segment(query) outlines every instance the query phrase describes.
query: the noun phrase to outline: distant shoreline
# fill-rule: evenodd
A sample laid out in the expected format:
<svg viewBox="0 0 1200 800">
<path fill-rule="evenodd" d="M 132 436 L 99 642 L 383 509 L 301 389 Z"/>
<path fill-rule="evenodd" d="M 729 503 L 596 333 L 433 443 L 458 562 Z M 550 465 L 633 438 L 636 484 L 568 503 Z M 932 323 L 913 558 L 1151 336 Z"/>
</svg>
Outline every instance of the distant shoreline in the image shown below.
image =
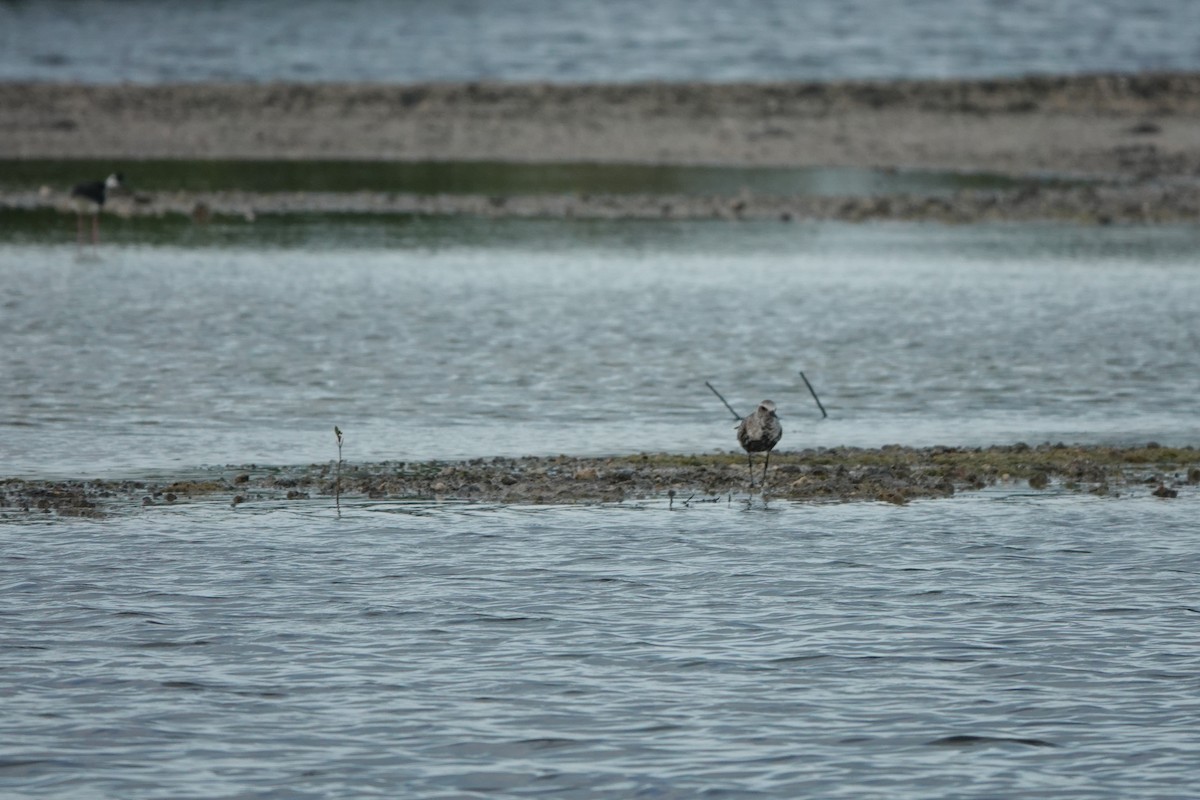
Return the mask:
<svg viewBox="0 0 1200 800">
<path fill-rule="evenodd" d="M 1125 224 L 1185 224 L 1200 221 L 1200 186 L 1137 185 L 1031 188 L 1015 190 L 964 190 L 949 196 L 885 195 L 861 197 L 811 196 L 635 194 L 505 195 L 426 195 L 372 192 L 182 192 L 139 194 L 136 199 L 118 198 L 107 204 L 106 211 L 127 218 L 181 217 L 202 224 L 226 219 L 251 222 L 265 215 L 295 215 L 464 216 L 477 218 L 780 221 L 923 221 L 959 224 L 998 222 L 1051 222 L 1092 225 Z M 54 210 L 66 214 L 75 214 L 65 193 L 0 192 L 0 212 Z M 10 213 L 9 224 L 19 224 Z"/>
<path fill-rule="evenodd" d="M 608 217 L 922 219 L 964 222 L 993 219 L 1049 219 L 1103 222 L 1189 221 L 1200 217 L 1200 72 L 970 80 L 859 81 L 826 83 L 562 85 L 542 84 L 272 84 L 82 85 L 0 82 L 0 154 L 15 159 L 214 159 L 476 161 L 950 170 L 1012 176 L 1035 181 L 1047 175 L 1086 176 L 1096 185 L 961 193 L 953 199 L 883 195 L 874 198 L 782 197 L 711 198 L 586 196 L 492 197 L 353 193 L 288 199 L 247 186 L 240 192 L 155 197 L 117 213 L 188 213 L 200 206 L 215 214 L 334 212 Z M 61 199 L 3 190 L 0 208 L 59 207 Z"/>
<path fill-rule="evenodd" d="M 860 81 L 827 83 L 558 85 L 554 84 L 261 84 L 85 85 L 0 81 L 0 151 L 10 158 L 227 158 L 553 161 L 736 165 L 842 166 L 949 169 L 1023 175 L 1049 172 L 1101 175 L 1200 174 L 1200 72 L 969 80 Z"/>
<path fill-rule="evenodd" d="M 459 462 L 393 462 L 341 465 L 340 476 L 333 463 L 293 467 L 244 467 L 194 471 L 178 479 L 68 481 L 0 479 L 0 522 L 50 516 L 99 517 L 153 507 L 217 502 L 234 507 L 247 503 L 335 503 L 335 492 L 347 504 L 388 501 L 470 502 L 514 505 L 615 503 L 653 501 L 677 505 L 724 502 L 749 497 L 748 468 L 744 453 L 712 455 L 649 455 L 587 458 L 566 456 L 481 459 Z M 899 504 L 1002 485 L 1034 491 L 1085 492 L 1099 495 L 1172 498 L 1200 492 L 1200 450 L 1151 444 L 1141 447 L 1017 445 L 980 448 L 891 446 L 877 449 L 843 447 L 773 454 L 767 482 L 769 498 L 802 502 L 885 502 Z"/>
</svg>

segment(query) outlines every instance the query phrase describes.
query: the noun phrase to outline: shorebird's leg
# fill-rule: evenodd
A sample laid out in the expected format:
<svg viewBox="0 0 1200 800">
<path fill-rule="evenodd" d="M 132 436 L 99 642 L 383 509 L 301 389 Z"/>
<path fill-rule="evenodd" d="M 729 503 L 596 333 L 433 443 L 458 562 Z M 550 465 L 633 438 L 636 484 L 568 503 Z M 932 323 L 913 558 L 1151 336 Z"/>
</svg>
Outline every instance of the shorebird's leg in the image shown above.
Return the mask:
<svg viewBox="0 0 1200 800">
<path fill-rule="evenodd" d="M 767 470 L 769 466 L 770 451 L 769 449 L 766 453 L 763 475 L 761 483 L 762 486 L 765 487 L 767 474 Z"/>
<path fill-rule="evenodd" d="M 752 453 L 748 451 L 749 479 L 749 484 L 751 489 L 753 489 L 753 474 Z"/>
</svg>

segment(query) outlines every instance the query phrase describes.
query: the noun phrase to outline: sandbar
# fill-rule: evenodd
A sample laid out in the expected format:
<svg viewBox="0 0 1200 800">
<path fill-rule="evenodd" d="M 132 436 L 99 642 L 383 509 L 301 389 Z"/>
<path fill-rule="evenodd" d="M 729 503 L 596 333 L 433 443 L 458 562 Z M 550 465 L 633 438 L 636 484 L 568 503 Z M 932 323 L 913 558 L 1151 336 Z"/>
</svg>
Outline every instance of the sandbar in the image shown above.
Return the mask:
<svg viewBox="0 0 1200 800">
<path fill-rule="evenodd" d="M 761 484 L 762 459 L 760 455 L 752 488 L 745 453 L 691 455 L 647 454 L 607 457 L 552 456 L 478 459 L 456 462 L 325 463 L 302 466 L 234 466 L 133 480 L 78 480 L 0 479 L 0 521 L 26 521 L 58 516 L 100 517 L 199 503 L 237 508 L 245 504 L 267 507 L 296 503 L 329 507 L 395 502 L 550 505 L 649 503 L 684 508 L 694 505 L 769 500 L 815 503 L 844 502 L 881 502 L 901 504 L 999 488 L 1004 491 L 1088 493 L 1112 497 L 1156 497 L 1167 500 L 1197 496 L 1200 491 L 1200 449 L 1157 445 L 1123 447 L 1022 443 L 984 448 L 936 447 L 826 448 L 779 452 L 772 455 L 765 488 Z"/>
</svg>

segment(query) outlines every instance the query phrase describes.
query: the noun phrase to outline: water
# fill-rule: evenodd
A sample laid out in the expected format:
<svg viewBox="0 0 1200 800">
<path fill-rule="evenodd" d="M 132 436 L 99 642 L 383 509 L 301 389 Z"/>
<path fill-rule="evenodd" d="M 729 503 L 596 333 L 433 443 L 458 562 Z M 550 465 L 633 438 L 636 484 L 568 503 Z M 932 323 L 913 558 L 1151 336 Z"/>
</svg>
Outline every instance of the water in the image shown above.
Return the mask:
<svg viewBox="0 0 1200 800">
<path fill-rule="evenodd" d="M 1200 68 L 1200 52 L 1193 32 L 1200 28 L 1200 7 L 1190 0 L 1060 0 L 1048 3 L 1001 0 L 911 0 L 902 4 L 864 0 L 820 0 L 801 3 L 752 0 L 695 0 L 646 3 L 636 0 L 565 4 L 551 0 L 511 0 L 502 3 L 479 0 L 339 3 L 328 0 L 260 0 L 253 2 L 160 3 L 153 0 L 12 0 L 0 4 L 0 79 L 154 83 L 180 81 L 396 81 L 493 80 L 565 82 L 659 80 L 745 81 L 799 79 L 987 76 L 1098 71 L 1193 70 Z"/>
<path fill-rule="evenodd" d="M 0 190 L 37 190 L 46 185 L 68 191 L 83 174 L 104 176 L 119 169 L 127 185 L 140 193 L 188 191 L 251 190 L 257 192 L 399 192 L 434 195 L 443 194 L 521 195 L 526 194 L 636 194 L 733 195 L 743 192 L 764 195 L 872 196 L 884 194 L 949 195 L 962 190 L 1012 190 L 1035 182 L 996 174 L 922 170 L 885 170 L 849 167 L 737 167 L 723 166 L 577 163 L 427 162 L 142 159 L 130 161 L 96 160 L 0 159 Z M 1035 181 L 1040 185 L 1068 182 L 1048 176 Z"/>
<path fill-rule="evenodd" d="M 1192 794 L 1200 709 L 1195 496 L 1173 501 L 996 494 L 910 505 L 733 506 L 526 509 L 385 504 L 350 507 L 339 521 L 328 508 L 157 509 L 118 521 L 1 526 L 0 789 L 7 797 L 255 798 L 549 796 L 562 797 L 926 797 L 1178 798 Z"/>
<path fill-rule="evenodd" d="M 730 417 L 703 385 L 711 380 L 743 414 L 765 397 L 777 401 L 786 431 L 781 447 L 1073 442 L 1194 444 L 1200 437 L 1193 399 L 1200 393 L 1200 275 L 1195 256 L 1200 235 L 1194 228 L 1099 228 L 1040 225 L 946 226 L 682 222 L 368 219 L 264 222 L 221 230 L 191 229 L 187 245 L 109 243 L 95 257 L 66 243 L 0 243 L 0 375 L 0 445 L 9 475 L 127 474 L 225 463 L 306 464 L 332 458 L 334 424 L 347 433 L 346 458 L 352 461 L 474 458 L 501 455 L 724 451 L 736 448 Z M 799 377 L 803 369 L 830 412 L 823 421 Z M 69 218 L 55 240 L 72 237 Z"/>
<path fill-rule="evenodd" d="M 104 520 L 7 515 L 0 527 L 0 796 L 33 798 L 614 797 L 930 797 L 1177 798 L 1193 792 L 1200 663 L 1196 491 L 1166 502 L 1130 486 L 1117 498 L 1003 487 L 904 506 L 736 502 L 687 506 L 657 498 L 609 506 L 533 507 L 343 500 L 340 518 L 325 500 L 123 508 Z M 710 378 L 743 410 L 767 395 L 781 404 L 787 449 L 816 445 L 1003 441 L 1198 442 L 1197 230 L 1189 228 L 618 222 L 293 217 L 161 231 L 106 217 L 111 243 L 81 254 L 56 231 L 0 237 L 0 448 L 8 476 L 181 475 L 209 463 L 300 464 L 334 458 L 333 424 L 347 431 L 350 461 L 548 453 L 731 450 L 732 422 L 702 383 Z M 831 416 L 822 422 L 794 371 L 803 368 L 821 392 Z"/>
</svg>

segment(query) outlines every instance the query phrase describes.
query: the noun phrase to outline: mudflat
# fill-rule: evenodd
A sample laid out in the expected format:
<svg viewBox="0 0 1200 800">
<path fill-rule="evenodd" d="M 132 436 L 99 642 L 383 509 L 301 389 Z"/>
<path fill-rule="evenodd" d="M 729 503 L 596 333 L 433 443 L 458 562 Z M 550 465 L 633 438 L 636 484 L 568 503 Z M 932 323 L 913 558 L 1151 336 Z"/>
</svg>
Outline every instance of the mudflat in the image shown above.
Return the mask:
<svg viewBox="0 0 1200 800">
<path fill-rule="evenodd" d="M 807 83 L 568 85 L 538 84 L 427 84 L 413 85 L 283 84 L 76 85 L 0 82 L 0 152 L 16 158 L 224 158 L 571 161 L 640 163 L 937 168 L 1023 174 L 1042 172 L 1138 176 L 1200 173 L 1200 74 L 1175 73 L 976 80 Z"/>
<path fill-rule="evenodd" d="M 754 495 L 797 502 L 885 502 L 899 504 L 997 487 L 1012 491 L 1086 492 L 1112 496 L 1155 496 L 1166 500 L 1194 495 L 1200 485 L 1200 451 L 1193 448 L 1170 448 L 1151 443 L 1141 447 L 1071 446 L 1060 444 L 994 446 L 987 448 L 928 447 L 838 448 L 773 453 L 765 487 L 761 483 L 762 459 L 758 460 L 754 487 L 749 486 L 749 468 L 744 454 L 675 455 L 661 454 L 590 458 L 568 456 L 480 459 L 462 462 L 331 463 L 292 467 L 232 467 L 139 481 L 0 479 L 0 521 L 60 516 L 99 516 L 135 512 L 140 508 L 204 502 L 225 504 L 303 502 L 323 505 L 388 501 L 541 504 L 664 502 L 671 505 L 744 501 Z"/>
<path fill-rule="evenodd" d="M 568 162 L 643 164 L 931 169 L 1028 177 L 1063 176 L 1088 178 L 1090 185 L 965 193 L 953 200 L 914 198 L 833 202 L 820 198 L 739 198 L 732 204 L 692 198 L 543 197 L 522 203 L 497 204 L 489 197 L 430 198 L 399 193 L 357 199 L 355 209 L 387 213 L 466 213 L 599 216 L 746 216 L 794 218 L 932 218 L 963 222 L 983 218 L 1054 218 L 1090 221 L 1177 221 L 1193 219 L 1200 208 L 1200 73 L 1165 73 L 931 81 L 862 81 L 825 83 L 560 85 L 556 84 L 268 84 L 82 85 L 0 82 L 0 151 L 6 159 L 229 159 Z M 279 202 L 280 198 L 215 196 L 166 198 L 129 209 L 129 213 L 185 213 L 200 204 L 214 213 L 336 211 L 348 196 Z M 0 206 L 54 205 L 54 200 L 6 192 Z"/>
</svg>

